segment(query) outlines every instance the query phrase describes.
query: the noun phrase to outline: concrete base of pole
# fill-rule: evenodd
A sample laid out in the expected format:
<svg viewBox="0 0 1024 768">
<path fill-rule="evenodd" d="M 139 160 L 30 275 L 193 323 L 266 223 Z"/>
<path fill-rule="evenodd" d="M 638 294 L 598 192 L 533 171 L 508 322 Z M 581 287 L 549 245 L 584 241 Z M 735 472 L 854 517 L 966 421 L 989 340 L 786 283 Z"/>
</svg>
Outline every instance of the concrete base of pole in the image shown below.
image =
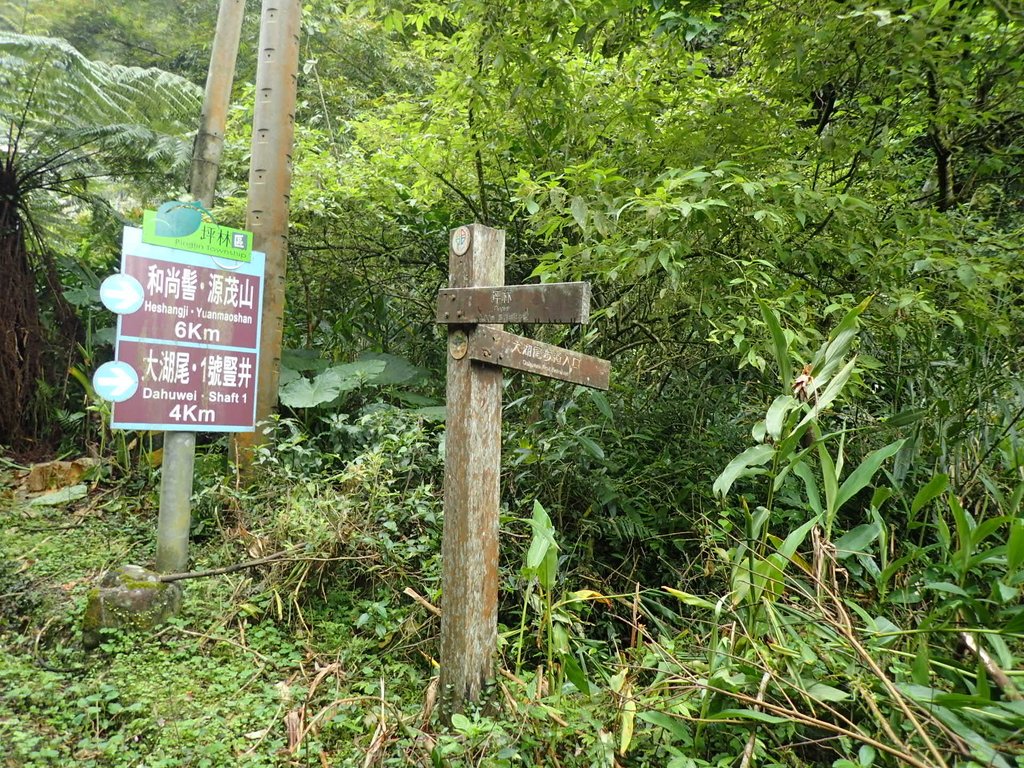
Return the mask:
<svg viewBox="0 0 1024 768">
<path fill-rule="evenodd" d="M 191 432 L 165 432 L 164 442 L 155 570 L 162 573 L 181 572 L 187 570 L 190 522 L 191 518 L 190 500 L 193 482 L 196 434 Z"/>
<path fill-rule="evenodd" d="M 161 583 L 156 573 L 135 565 L 126 565 L 104 574 L 97 587 L 90 591 L 83 621 L 83 645 L 88 650 L 98 647 L 102 641 L 102 629 L 129 629 L 149 633 L 179 612 L 182 598 L 181 588 L 175 583 Z"/>
</svg>

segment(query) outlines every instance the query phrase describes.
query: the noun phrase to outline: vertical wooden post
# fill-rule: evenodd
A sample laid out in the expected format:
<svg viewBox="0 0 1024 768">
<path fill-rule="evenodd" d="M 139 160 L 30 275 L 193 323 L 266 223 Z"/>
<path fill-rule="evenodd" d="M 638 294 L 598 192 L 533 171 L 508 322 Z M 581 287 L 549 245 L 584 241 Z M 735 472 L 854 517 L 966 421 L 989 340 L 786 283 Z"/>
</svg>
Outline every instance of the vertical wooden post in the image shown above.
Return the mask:
<svg viewBox="0 0 1024 768">
<path fill-rule="evenodd" d="M 298 0 L 263 0 L 259 45 L 246 228 L 253 232 L 253 247 L 266 253 L 266 264 L 256 410 L 256 422 L 267 419 L 277 404 L 284 317 L 287 244 L 295 106 L 296 102 L 301 6 Z M 252 448 L 265 442 L 265 435 L 258 429 L 254 432 L 236 434 L 232 445 L 234 458 L 243 474 L 248 474 L 252 458 Z"/>
<path fill-rule="evenodd" d="M 448 338 L 446 446 L 444 492 L 444 506 L 440 683 L 443 711 L 446 717 L 461 710 L 465 702 L 477 699 L 485 682 L 491 678 L 497 633 L 498 557 L 501 439 L 502 373 L 499 367 L 472 361 L 467 355 L 467 326 L 450 325 Z M 504 231 L 476 224 L 453 231 L 450 240 L 450 288 L 504 285 Z"/>
</svg>

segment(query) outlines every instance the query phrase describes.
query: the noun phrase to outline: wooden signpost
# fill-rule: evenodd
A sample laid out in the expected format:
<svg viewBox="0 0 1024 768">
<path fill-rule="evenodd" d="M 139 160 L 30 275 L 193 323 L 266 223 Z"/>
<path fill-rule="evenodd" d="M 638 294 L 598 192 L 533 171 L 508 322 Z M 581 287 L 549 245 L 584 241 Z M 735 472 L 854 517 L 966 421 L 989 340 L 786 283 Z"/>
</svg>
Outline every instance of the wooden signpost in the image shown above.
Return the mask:
<svg viewBox="0 0 1024 768">
<path fill-rule="evenodd" d="M 450 288 L 439 291 L 436 321 L 448 325 L 447 408 L 444 502 L 445 515 L 442 547 L 441 690 L 447 715 L 460 711 L 466 701 L 476 700 L 491 675 L 497 638 L 499 502 L 500 496 L 502 368 L 524 371 L 600 389 L 608 389 L 609 362 L 505 332 L 500 323 L 585 323 L 589 316 L 590 286 L 586 283 L 504 286 L 504 231 L 475 224 L 453 230 L 450 237 Z"/>
</svg>

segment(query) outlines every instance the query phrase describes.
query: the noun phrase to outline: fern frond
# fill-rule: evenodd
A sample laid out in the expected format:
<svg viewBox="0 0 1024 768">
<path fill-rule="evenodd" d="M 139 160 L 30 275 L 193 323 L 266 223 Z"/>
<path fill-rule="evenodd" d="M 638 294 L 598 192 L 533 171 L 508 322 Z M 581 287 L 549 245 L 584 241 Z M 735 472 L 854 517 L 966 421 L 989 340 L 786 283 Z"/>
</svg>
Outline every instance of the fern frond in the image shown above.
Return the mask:
<svg viewBox="0 0 1024 768">
<path fill-rule="evenodd" d="M 159 69 L 131 67 L 88 60 L 64 40 L 0 31 L 0 130 L 32 137 L 31 153 L 46 155 L 68 146 L 94 145 L 121 161 L 159 163 L 168 171 L 188 164 L 191 135 L 201 110 L 202 90 L 188 80 Z"/>
</svg>

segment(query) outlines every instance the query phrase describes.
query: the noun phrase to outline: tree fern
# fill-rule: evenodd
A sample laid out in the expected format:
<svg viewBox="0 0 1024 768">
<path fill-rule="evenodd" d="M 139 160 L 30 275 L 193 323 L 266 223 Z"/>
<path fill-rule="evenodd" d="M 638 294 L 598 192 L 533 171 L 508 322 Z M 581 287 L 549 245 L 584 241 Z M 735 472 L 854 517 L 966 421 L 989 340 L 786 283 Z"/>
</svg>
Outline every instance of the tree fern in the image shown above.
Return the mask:
<svg viewBox="0 0 1024 768">
<path fill-rule="evenodd" d="M 109 156 L 172 164 L 163 170 L 177 170 L 190 159 L 188 136 L 196 124 L 202 101 L 202 89 L 184 78 L 164 71 L 90 61 L 63 40 L 0 32 L 0 121 L 34 137 L 41 148 L 65 149 L 82 145 L 99 146 Z"/>
<path fill-rule="evenodd" d="M 97 179 L 164 180 L 153 187 L 166 187 L 168 179 L 182 177 L 190 159 L 190 134 L 201 112 L 201 89 L 185 79 L 163 71 L 90 61 L 63 40 L 0 31 L 0 176 L 0 274 L 4 275 L 8 291 L 0 307 L 0 397 L 11 406 L 0 411 L 0 442 L 9 443 L 24 439 L 30 430 L 32 406 L 40 378 L 63 378 L 79 329 L 74 311 L 63 298 L 56 262 L 48 246 L 41 211 L 58 208 L 65 216 L 73 197 L 96 203 Z M 48 327 L 40 322 L 41 301 L 55 320 Z"/>
</svg>

